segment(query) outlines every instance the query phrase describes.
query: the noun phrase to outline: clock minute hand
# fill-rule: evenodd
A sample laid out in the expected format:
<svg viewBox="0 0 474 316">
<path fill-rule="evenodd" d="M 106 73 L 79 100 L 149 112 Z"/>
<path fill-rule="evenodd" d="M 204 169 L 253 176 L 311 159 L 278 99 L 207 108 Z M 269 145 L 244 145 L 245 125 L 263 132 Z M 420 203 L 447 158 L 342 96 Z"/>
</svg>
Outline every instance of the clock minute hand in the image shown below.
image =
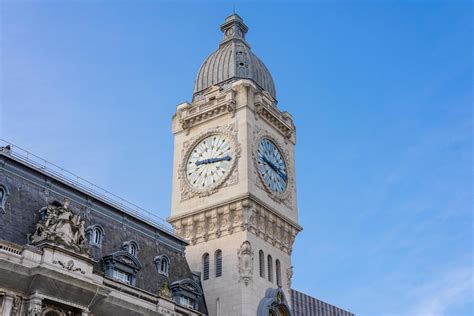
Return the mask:
<svg viewBox="0 0 474 316">
<path fill-rule="evenodd" d="M 265 157 L 263 157 L 263 161 L 267 163 L 284 181 L 287 181 L 287 176 L 281 172 L 282 171 L 278 168 L 271 162 Z"/>
<path fill-rule="evenodd" d="M 209 164 L 222 161 L 230 161 L 231 159 L 232 158 L 228 155 L 227 155 L 223 157 L 213 158 L 211 158 L 199 161 L 198 160 L 195 164 L 198 166 L 204 164 Z"/>
</svg>

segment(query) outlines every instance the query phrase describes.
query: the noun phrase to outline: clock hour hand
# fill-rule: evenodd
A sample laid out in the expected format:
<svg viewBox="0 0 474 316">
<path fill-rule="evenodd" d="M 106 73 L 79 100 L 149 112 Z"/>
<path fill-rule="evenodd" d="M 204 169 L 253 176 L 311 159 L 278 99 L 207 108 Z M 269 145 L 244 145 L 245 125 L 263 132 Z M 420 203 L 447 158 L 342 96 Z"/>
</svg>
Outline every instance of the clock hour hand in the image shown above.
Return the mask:
<svg viewBox="0 0 474 316">
<path fill-rule="evenodd" d="M 230 161 L 231 159 L 232 158 L 228 155 L 227 155 L 223 157 L 213 158 L 206 159 L 199 161 L 198 160 L 195 164 L 198 166 L 204 164 L 209 164 L 218 162 L 223 161 Z"/>
</svg>

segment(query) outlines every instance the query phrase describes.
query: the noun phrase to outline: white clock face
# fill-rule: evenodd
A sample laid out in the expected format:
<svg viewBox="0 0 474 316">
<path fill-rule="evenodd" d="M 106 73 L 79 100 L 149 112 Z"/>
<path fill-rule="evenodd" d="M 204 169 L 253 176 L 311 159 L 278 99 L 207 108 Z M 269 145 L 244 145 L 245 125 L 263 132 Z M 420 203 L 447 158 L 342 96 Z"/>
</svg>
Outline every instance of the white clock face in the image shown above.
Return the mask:
<svg viewBox="0 0 474 316">
<path fill-rule="evenodd" d="M 231 160 L 235 158 L 231 156 L 231 147 L 227 139 L 223 135 L 215 134 L 205 138 L 192 149 L 186 164 L 186 174 L 188 182 L 196 189 L 203 189 L 217 184 L 227 173 L 231 165 Z"/>
<path fill-rule="evenodd" d="M 288 182 L 288 177 L 286 164 L 280 151 L 274 143 L 267 138 L 263 138 L 260 143 L 257 152 L 257 156 L 256 158 L 258 171 L 262 179 L 270 190 L 274 192 L 281 193 L 286 190 Z"/>
</svg>

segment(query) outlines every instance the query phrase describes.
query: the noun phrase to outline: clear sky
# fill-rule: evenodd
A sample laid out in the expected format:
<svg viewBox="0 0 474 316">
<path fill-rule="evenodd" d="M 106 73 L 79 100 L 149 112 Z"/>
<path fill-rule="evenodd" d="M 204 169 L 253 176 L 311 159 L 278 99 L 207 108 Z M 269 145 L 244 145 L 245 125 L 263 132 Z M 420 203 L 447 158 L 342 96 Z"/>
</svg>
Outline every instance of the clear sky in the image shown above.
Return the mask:
<svg viewBox="0 0 474 316">
<path fill-rule="evenodd" d="M 292 112 L 297 128 L 296 167 L 300 222 L 304 229 L 297 239 L 293 255 L 295 270 L 293 284 L 295 288 L 363 316 L 393 315 L 408 316 L 473 315 L 472 122 L 473 81 L 472 24 L 472 4 L 468 1 L 365 1 L 285 2 L 234 2 L 237 10 L 249 27 L 248 39 L 253 50 L 266 64 L 275 80 L 280 109 Z M 88 1 L 3 1 L 1 5 L 1 89 L 0 136 L 72 171 L 164 217 L 169 215 L 171 186 L 172 150 L 171 117 L 178 103 L 191 99 L 195 73 L 205 58 L 216 49 L 221 38 L 219 26 L 232 11 L 233 2 Z"/>
</svg>

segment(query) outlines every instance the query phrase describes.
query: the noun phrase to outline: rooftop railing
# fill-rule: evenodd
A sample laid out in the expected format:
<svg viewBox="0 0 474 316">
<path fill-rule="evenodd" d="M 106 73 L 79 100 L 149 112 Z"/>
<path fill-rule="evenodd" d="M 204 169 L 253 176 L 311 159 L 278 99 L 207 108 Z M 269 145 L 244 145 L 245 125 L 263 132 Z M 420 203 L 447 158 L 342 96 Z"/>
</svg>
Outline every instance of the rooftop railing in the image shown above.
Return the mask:
<svg viewBox="0 0 474 316">
<path fill-rule="evenodd" d="M 0 139 L 0 152 L 18 160 L 28 165 L 33 168 L 57 178 L 69 185 L 83 191 L 88 194 L 143 221 L 144 221 L 168 232 L 174 233 L 170 225 L 162 218 L 145 209 L 114 194 L 73 173 L 30 152 L 5 140 Z"/>
</svg>

